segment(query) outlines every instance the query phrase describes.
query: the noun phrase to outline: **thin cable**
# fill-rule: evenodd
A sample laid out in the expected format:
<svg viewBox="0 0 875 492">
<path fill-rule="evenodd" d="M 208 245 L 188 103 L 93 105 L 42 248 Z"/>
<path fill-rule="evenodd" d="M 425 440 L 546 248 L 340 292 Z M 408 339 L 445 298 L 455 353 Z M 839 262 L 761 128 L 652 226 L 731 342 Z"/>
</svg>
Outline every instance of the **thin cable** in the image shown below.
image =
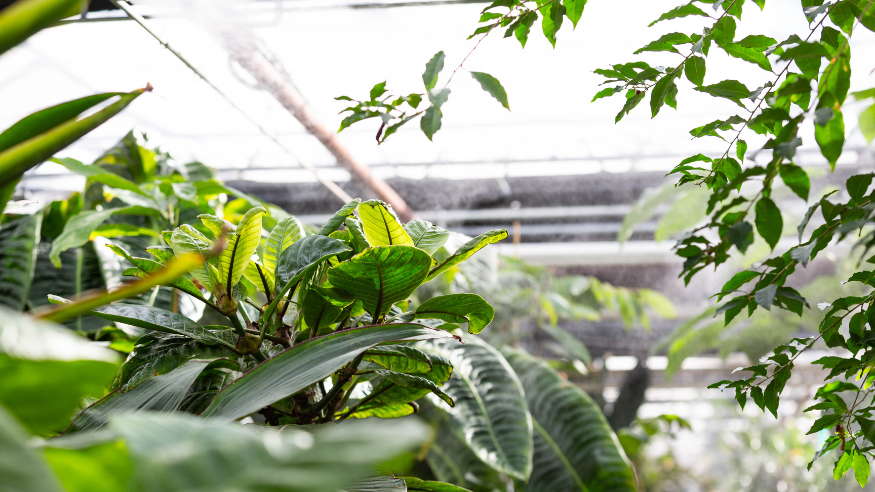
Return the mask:
<svg viewBox="0 0 875 492">
<path fill-rule="evenodd" d="M 181 54 L 146 26 L 144 19 L 130 9 L 131 5 L 124 0 L 109 0 L 115 5 L 122 10 L 171 53 L 214 90 L 236 110 L 259 129 L 258 130 L 274 142 L 300 166 L 311 172 L 317 180 L 344 203 L 350 202 L 353 198 L 333 182 L 321 176 L 317 168 L 309 164 L 305 163 L 273 135 L 269 132 L 242 108 L 232 100 L 218 87 L 197 69 Z"/>
</svg>

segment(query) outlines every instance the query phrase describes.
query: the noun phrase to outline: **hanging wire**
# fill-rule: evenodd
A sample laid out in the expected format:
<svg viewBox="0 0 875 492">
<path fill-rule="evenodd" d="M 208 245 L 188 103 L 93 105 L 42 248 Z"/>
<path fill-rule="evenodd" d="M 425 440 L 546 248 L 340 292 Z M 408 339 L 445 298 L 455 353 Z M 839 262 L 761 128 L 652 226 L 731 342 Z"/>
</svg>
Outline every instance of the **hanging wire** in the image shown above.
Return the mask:
<svg viewBox="0 0 875 492">
<path fill-rule="evenodd" d="M 264 128 L 259 122 L 231 99 L 217 86 L 196 68 L 180 53 L 173 48 L 153 31 L 147 27 L 143 18 L 132 10 L 130 4 L 124 0 L 109 0 L 116 6 L 122 10 L 165 48 L 190 69 L 196 75 L 214 90 L 237 111 L 258 128 L 258 130 L 270 139 L 295 161 L 297 165 L 306 169 L 312 173 L 317 180 L 338 198 L 345 203 L 350 202 L 353 198 L 335 183 L 323 177 L 315 166 L 304 162 L 299 158 L 275 136 Z"/>
</svg>

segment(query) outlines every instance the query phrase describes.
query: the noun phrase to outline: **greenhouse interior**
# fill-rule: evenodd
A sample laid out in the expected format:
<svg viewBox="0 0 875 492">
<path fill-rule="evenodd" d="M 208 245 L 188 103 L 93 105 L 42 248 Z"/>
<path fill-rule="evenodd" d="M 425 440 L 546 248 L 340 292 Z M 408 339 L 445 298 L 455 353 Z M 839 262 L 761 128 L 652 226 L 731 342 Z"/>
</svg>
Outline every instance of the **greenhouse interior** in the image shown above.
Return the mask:
<svg viewBox="0 0 875 492">
<path fill-rule="evenodd" d="M 875 452 L 875 118 L 875 0 L 624 0 L 0 0 L 0 361 L 0 492 L 341 492 L 589 492 L 834 491 L 875 490 L 868 477 Z"/>
</svg>

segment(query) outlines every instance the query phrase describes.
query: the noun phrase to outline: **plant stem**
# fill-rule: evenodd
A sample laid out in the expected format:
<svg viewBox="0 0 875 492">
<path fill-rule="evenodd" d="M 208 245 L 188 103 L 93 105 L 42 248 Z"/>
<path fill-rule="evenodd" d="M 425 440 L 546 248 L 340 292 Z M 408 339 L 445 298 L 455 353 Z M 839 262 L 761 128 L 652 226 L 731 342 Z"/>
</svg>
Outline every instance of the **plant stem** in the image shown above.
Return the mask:
<svg viewBox="0 0 875 492">
<path fill-rule="evenodd" d="M 232 315 L 228 315 L 227 317 L 231 322 L 238 336 L 243 337 L 246 333 L 245 329 L 241 323 L 239 318 L 234 314 Z"/>
<path fill-rule="evenodd" d="M 260 349 L 258 349 L 251 354 L 257 361 L 261 362 L 265 362 L 268 358 L 262 353 Z"/>
<path fill-rule="evenodd" d="M 364 356 L 364 352 L 362 352 L 345 368 L 341 370 L 341 373 L 336 384 L 332 386 L 327 395 L 323 398 L 313 407 L 312 412 L 314 414 L 318 414 L 342 391 L 345 384 L 350 381 L 353 375 L 356 371 Z"/>
</svg>

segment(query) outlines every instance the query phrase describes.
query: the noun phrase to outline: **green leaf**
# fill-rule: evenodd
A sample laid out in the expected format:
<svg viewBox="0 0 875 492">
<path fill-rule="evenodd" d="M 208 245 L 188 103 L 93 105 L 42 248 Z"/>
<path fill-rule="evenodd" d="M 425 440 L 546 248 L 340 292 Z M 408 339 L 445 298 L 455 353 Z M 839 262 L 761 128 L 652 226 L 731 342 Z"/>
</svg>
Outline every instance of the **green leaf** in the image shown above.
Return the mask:
<svg viewBox="0 0 875 492">
<path fill-rule="evenodd" d="M 328 274 L 331 284 L 350 293 L 362 302 L 364 309 L 377 319 L 388 313 L 393 304 L 407 299 L 426 278 L 432 260 L 426 252 L 411 246 L 380 246 L 369 249 L 332 269 Z"/>
<path fill-rule="evenodd" d="M 331 289 L 327 289 L 323 287 L 316 287 L 307 290 L 303 300 L 302 307 L 304 320 L 306 324 L 312 331 L 313 337 L 321 329 L 332 325 L 337 319 L 346 306 L 352 303 L 355 299 L 350 296 L 339 299 L 335 292 Z"/>
<path fill-rule="evenodd" d="M 339 425 L 323 426 L 311 434 L 291 426 L 282 430 L 251 425 L 228 424 L 186 415 L 159 415 L 138 414 L 115 417 L 108 426 L 126 442 L 134 465 L 135 483 L 141 484 L 143 492 L 243 491 L 336 492 L 372 475 L 378 466 L 416 449 L 428 439 L 428 429 L 420 423 L 410 420 L 391 422 L 345 422 Z"/>
<path fill-rule="evenodd" d="M 562 5 L 557 1 L 550 3 L 546 11 L 543 15 L 542 25 L 542 29 L 545 36 L 555 49 L 556 38 L 556 34 L 562 26 L 563 18 L 566 14 L 566 7 Z"/>
<path fill-rule="evenodd" d="M 442 112 L 434 106 L 427 108 L 420 121 L 420 127 L 429 140 L 433 140 L 433 136 L 441 127 Z M 444 90 L 449 91 L 449 89 L 445 89 Z"/>
<path fill-rule="evenodd" d="M 736 274 L 723 286 L 717 300 L 721 301 L 723 297 L 739 289 L 743 285 L 755 278 L 761 275 L 759 272 L 745 270 Z"/>
<path fill-rule="evenodd" d="M 19 1 L 10 5 L 0 13 L 0 54 L 12 48 L 40 30 L 46 28 L 63 19 L 80 13 L 81 4 L 80 0 L 60 0 L 32 1 Z M 25 490 L 12 488 L 12 490 Z"/>
<path fill-rule="evenodd" d="M 728 43 L 720 47 L 731 56 L 737 58 L 756 64 L 764 70 L 771 72 L 772 68 L 768 59 L 762 49 L 754 48 L 746 46 L 741 43 Z"/>
<path fill-rule="evenodd" d="M 526 401 L 531 412 L 534 429 L 534 446 L 533 471 L 525 490 L 533 492 L 589 490 L 637 491 L 634 473 L 604 415 L 588 395 L 575 386 L 565 381 L 544 362 L 514 350 L 506 348 L 503 352 L 519 377 L 525 391 Z"/>
<path fill-rule="evenodd" d="M 418 478 L 412 477 L 402 477 L 407 487 L 407 492 L 471 492 L 470 490 L 454 485 L 441 482 L 431 481 L 424 481 Z"/>
<path fill-rule="evenodd" d="M 858 202 L 863 198 L 871 185 L 873 178 L 873 173 L 865 174 L 851 176 L 846 182 L 846 188 L 851 198 Z"/>
<path fill-rule="evenodd" d="M 853 455 L 853 451 L 848 450 L 844 452 L 836 463 L 834 468 L 833 475 L 835 480 L 839 480 L 852 467 Z"/>
<path fill-rule="evenodd" d="M 285 292 L 309 269 L 333 256 L 351 250 L 342 242 L 326 236 L 316 235 L 306 237 L 294 243 L 280 254 L 276 270 L 277 290 L 277 299 Z"/>
<path fill-rule="evenodd" d="M 479 82 L 483 90 L 487 92 L 497 100 L 504 107 L 509 110 L 509 105 L 506 91 L 496 78 L 488 74 L 481 72 L 470 72 L 473 78 Z M 586 0 L 579 0 L 584 2 Z"/>
<path fill-rule="evenodd" d="M 743 163 L 748 146 L 744 140 L 737 140 L 736 149 L 736 155 L 739 161 Z"/>
<path fill-rule="evenodd" d="M 97 237 L 112 238 L 128 236 L 141 236 L 160 237 L 159 233 L 150 228 L 123 223 L 115 223 L 111 224 L 104 224 L 95 228 L 90 235 L 88 239 L 93 240 Z"/>
<path fill-rule="evenodd" d="M 273 228 L 266 241 L 262 256 L 262 261 L 265 269 L 273 274 L 276 272 L 276 267 L 277 261 L 281 253 L 292 244 L 306 236 L 303 226 L 295 217 L 289 217 L 282 220 Z"/>
<path fill-rule="evenodd" d="M 195 380 L 208 365 L 210 361 L 200 360 L 190 360 L 166 374 L 149 378 L 127 392 L 116 390 L 83 410 L 70 424 L 65 433 L 87 431 L 102 428 L 114 416 L 127 413 L 142 412 L 157 412 L 166 413 L 175 411 L 182 402 L 186 393 Z"/>
<path fill-rule="evenodd" d="M 79 336 L 59 325 L 36 320 L 28 316 L 0 307 L 0 371 L 4 375 L 0 380 L 0 413 L 5 406 L 30 432 L 41 434 L 60 430 L 67 424 L 84 397 L 96 397 L 104 394 L 104 387 L 110 382 L 118 367 L 119 359 L 117 354 Z M 4 485 L 7 476 L 4 472 Z"/>
<path fill-rule="evenodd" d="M 384 380 L 378 385 L 373 390 L 375 394 L 390 385 L 395 385 L 396 387 L 414 391 L 413 396 L 409 390 L 402 400 L 413 401 L 420 398 L 429 392 L 435 395 L 445 402 L 451 407 L 455 406 L 454 400 L 440 388 L 440 384 L 446 381 L 436 382 L 426 377 L 432 374 L 414 375 L 387 370 L 378 369 L 374 372 Z M 402 403 L 396 395 L 390 395 L 390 391 L 386 391 L 377 396 L 373 401 L 381 402 Z M 449 377 L 449 373 L 445 374 Z"/>
<path fill-rule="evenodd" d="M 505 229 L 488 231 L 474 238 L 464 244 L 450 256 L 438 265 L 430 270 L 425 280 L 426 282 L 451 269 L 474 255 L 475 253 L 489 244 L 493 244 L 506 238 L 508 233 Z"/>
<path fill-rule="evenodd" d="M 190 273 L 197 280 L 209 289 L 213 289 L 213 277 L 210 272 L 210 266 L 215 267 L 218 263 L 218 258 L 208 256 L 212 249 L 213 245 L 198 237 L 190 234 L 180 227 L 174 230 L 171 235 L 171 243 L 173 252 L 177 256 L 181 256 L 185 254 L 198 254 L 206 259 L 204 266 L 193 269 Z"/>
<path fill-rule="evenodd" d="M 675 8 L 663 14 L 656 20 L 650 23 L 647 27 L 651 27 L 657 23 L 666 20 L 671 20 L 684 17 L 691 16 L 691 15 L 708 17 L 708 14 L 703 11 L 698 7 L 690 3 L 683 5 Z"/>
<path fill-rule="evenodd" d="M 565 9 L 565 14 L 572 23 L 575 29 L 583 13 L 587 0 L 563 0 L 562 2 Z"/>
<path fill-rule="evenodd" d="M 858 122 L 860 131 L 870 145 L 875 138 L 875 103 L 860 113 Z"/>
<path fill-rule="evenodd" d="M 125 270 L 122 275 L 133 275 L 141 278 L 145 278 L 163 269 L 165 265 L 148 259 L 138 258 L 133 257 L 124 249 L 112 243 L 108 243 L 105 245 L 118 255 L 126 259 L 136 267 L 133 271 Z M 189 294 L 198 299 L 204 299 L 200 291 L 191 280 L 184 277 L 179 277 L 169 284 L 166 284 Z"/>
<path fill-rule="evenodd" d="M 795 193 L 807 203 L 810 187 L 810 180 L 806 172 L 799 167 L 793 164 L 782 164 L 779 168 L 780 175 L 784 183 Z"/>
<path fill-rule="evenodd" d="M 240 356 L 226 346 L 218 345 L 207 345 L 185 336 L 156 332 L 151 332 L 139 338 L 132 352 L 121 368 L 114 387 L 124 392 L 129 391 L 142 382 L 152 377 L 166 374 L 183 365 L 190 360 L 204 360 L 211 361 L 221 358 L 235 359 Z M 232 330 L 228 329 L 223 331 L 213 333 L 233 345 L 236 341 L 236 337 Z"/>
<path fill-rule="evenodd" d="M 494 316 L 494 309 L 481 297 L 475 294 L 452 294 L 434 297 L 422 303 L 414 312 L 414 319 L 438 319 L 452 323 L 468 322 L 468 332 L 472 334 L 478 334 L 491 322 Z"/>
<path fill-rule="evenodd" d="M 220 280 L 228 292 L 239 282 L 258 247 L 261 238 L 262 224 L 262 216 L 267 210 L 260 206 L 251 209 L 243 216 L 234 233 L 228 240 L 228 244 L 220 256 L 219 269 Z"/>
<path fill-rule="evenodd" d="M 386 476 L 382 477 L 377 477 L 360 480 L 337 492 L 409 492 L 403 479 Z"/>
<path fill-rule="evenodd" d="M 830 164 L 831 169 L 834 169 L 837 161 L 841 155 L 845 139 L 845 128 L 841 111 L 834 109 L 834 115 L 832 119 L 828 121 L 826 125 L 815 125 L 815 138 L 821 150 L 821 152 Z"/>
<path fill-rule="evenodd" d="M 332 216 L 320 229 L 317 234 L 319 235 L 326 236 L 337 230 L 347 217 L 353 216 L 354 212 L 361 202 L 361 199 L 356 198 L 345 205 Z"/>
<path fill-rule="evenodd" d="M 662 36 L 658 39 L 635 51 L 634 54 L 639 54 L 643 52 L 655 52 L 666 51 L 676 53 L 680 53 L 674 46 L 682 44 L 687 44 L 692 42 L 688 35 L 681 33 L 670 33 Z"/>
<path fill-rule="evenodd" d="M 651 92 L 651 99 L 650 104 L 652 112 L 652 118 L 656 116 L 669 95 L 676 87 L 674 80 L 675 78 L 679 78 L 682 70 L 678 69 L 664 76 L 656 82 Z"/>
<path fill-rule="evenodd" d="M 105 289 L 106 285 L 101 275 L 100 262 L 91 243 L 81 247 L 68 250 L 60 254 L 63 261 L 61 269 L 56 269 L 49 259 L 51 243 L 41 242 L 38 247 L 33 279 L 30 286 L 27 304 L 31 310 L 50 303 L 48 296 L 52 294 L 70 298 L 76 298 L 86 292 L 95 289 Z M 64 325 L 76 331 L 87 332 L 97 331 L 107 323 L 92 316 L 84 316 L 64 322 Z"/>
<path fill-rule="evenodd" d="M 456 406 L 448 411 L 454 427 L 478 457 L 496 470 L 520 480 L 526 480 L 532 472 L 532 422 L 520 382 L 508 363 L 498 351 L 474 337 L 464 336 L 465 345 L 454 342 L 434 341 L 434 351 L 448 358 L 455 369 L 452 376 L 444 386 L 444 391 L 456 402 Z"/>
<path fill-rule="evenodd" d="M 379 200 L 370 200 L 362 203 L 359 207 L 359 214 L 367 241 L 372 246 L 387 246 L 396 245 L 415 246 L 408 234 L 402 226 L 399 219 L 390 206 Z"/>
<path fill-rule="evenodd" d="M 215 238 L 226 237 L 236 230 L 236 226 L 229 221 L 210 214 L 202 214 L 197 216 L 202 222 L 212 233 Z"/>
<path fill-rule="evenodd" d="M 120 439 L 102 441 L 100 437 L 96 439 L 89 435 L 81 439 L 68 437 L 44 441 L 42 445 L 43 454 L 60 480 L 66 492 L 116 492 L 125 490 L 132 476 L 132 462 L 124 444 Z"/>
<path fill-rule="evenodd" d="M 4 305 L 16 311 L 22 311 L 27 300 L 33 276 L 36 259 L 42 221 L 42 213 L 38 213 L 31 216 L 23 216 L 5 223 L 0 228 L 0 305 Z"/>
<path fill-rule="evenodd" d="M 467 444 L 465 439 L 451 423 L 443 419 L 436 431 L 434 440 L 430 445 L 426 460 L 431 470 L 437 479 L 443 482 L 448 482 L 478 490 L 499 490 L 502 480 L 498 472 L 478 458 Z M 428 414 L 443 413 L 437 410 Z M 423 407 L 428 408 L 428 399 Z"/>
<path fill-rule="evenodd" d="M 57 269 L 61 267 L 60 257 L 61 253 L 69 249 L 81 246 L 88 242 L 92 232 L 112 215 L 119 214 L 137 214 L 148 212 L 141 207 L 135 207 L 109 208 L 99 211 L 83 211 L 68 220 L 63 231 L 52 244 L 50 259 Z"/>
<path fill-rule="evenodd" d="M 446 242 L 450 235 L 449 231 L 424 220 L 414 219 L 402 226 L 412 240 L 414 246 L 425 251 L 431 256 L 435 254 Z"/>
<path fill-rule="evenodd" d="M 148 196 L 136 183 L 96 165 L 84 165 L 80 161 L 70 158 L 53 158 L 49 160 L 65 167 L 69 170 L 85 177 L 113 188 L 124 189 L 143 196 Z"/>
<path fill-rule="evenodd" d="M 443 51 L 440 51 L 435 54 L 429 62 L 427 62 L 425 71 L 422 76 L 422 77 L 426 90 L 429 91 L 435 87 L 438 79 L 439 74 L 443 68 L 445 55 Z"/>
<path fill-rule="evenodd" d="M 777 284 L 771 284 L 756 291 L 754 298 L 757 304 L 763 307 L 769 311 L 774 302 L 778 287 Z"/>
<path fill-rule="evenodd" d="M 685 62 L 684 69 L 685 74 L 688 80 L 697 86 L 702 86 L 706 72 L 706 60 L 702 57 L 696 56 L 692 56 Z"/>
<path fill-rule="evenodd" d="M 734 39 L 736 30 L 736 23 L 735 19 L 728 15 L 726 16 L 722 16 L 714 25 L 712 32 L 712 37 L 719 47 L 732 43 Z"/>
<path fill-rule="evenodd" d="M 404 373 L 425 373 L 433 371 L 433 364 L 430 358 L 423 352 L 413 347 L 402 345 L 382 345 L 374 348 L 366 352 L 363 359 L 365 361 L 369 361 L 391 370 Z"/>
<path fill-rule="evenodd" d="M 771 199 L 764 197 L 757 202 L 755 208 L 756 214 L 756 218 L 755 222 L 757 231 L 766 241 L 773 250 L 781 237 L 783 226 L 783 220 L 779 209 Z"/>
<path fill-rule="evenodd" d="M 118 113 L 146 90 L 139 89 L 129 93 L 119 93 L 103 94 L 68 102 L 40 111 L 21 120 L 0 135 L 0 141 L 14 142 L 12 146 L 0 152 L 0 183 L 6 183 L 15 179 L 34 166 L 43 162 L 59 151 L 65 148 Z M 76 116 L 90 108 L 114 96 L 120 96 L 118 101 L 96 112 L 77 120 Z M 19 140 L 21 135 L 27 135 L 27 140 Z M 0 51 L 4 41 L 0 40 Z"/>
<path fill-rule="evenodd" d="M 532 11 L 531 12 L 527 12 L 520 17 L 520 22 L 514 30 L 514 34 L 524 49 L 527 42 L 531 27 L 537 18 L 536 12 Z M 575 0 L 576 3 L 579 3 L 583 0 Z"/>
<path fill-rule="evenodd" d="M 870 473 L 870 467 L 866 454 L 855 450 L 852 462 L 852 465 L 854 469 L 855 478 L 860 486 L 863 487 L 867 484 Z"/>
<path fill-rule="evenodd" d="M 624 116 L 629 114 L 629 112 L 637 106 L 644 97 L 647 92 L 641 91 L 631 91 L 631 90 L 627 92 L 627 98 L 626 102 L 620 112 L 616 115 L 615 119 L 615 123 L 618 123 Z"/>
<path fill-rule="evenodd" d="M 345 330 L 308 340 L 289 349 L 261 364 L 220 392 L 202 415 L 226 421 L 239 419 L 326 378 L 363 352 L 381 343 L 392 341 L 405 341 L 452 337 L 448 333 L 415 324 L 386 324 Z"/>
<path fill-rule="evenodd" d="M 753 228 L 746 220 L 729 226 L 727 233 L 727 239 L 744 255 L 748 247 L 752 244 L 754 239 L 753 234 Z"/>
<path fill-rule="evenodd" d="M 50 470 L 44 459 L 37 454 L 29 442 L 31 438 L 13 416 L 0 405 L 0 474 L 3 478 L 2 491 L 17 492 L 39 491 L 44 492 L 62 492 L 62 488 L 57 478 Z"/>
<path fill-rule="evenodd" d="M 706 93 L 715 97 L 725 98 L 731 100 L 744 107 L 739 100 L 746 98 L 750 95 L 750 91 L 740 82 L 733 80 L 725 80 L 715 84 L 707 86 L 697 87 L 693 90 Z"/>
<path fill-rule="evenodd" d="M 183 336 L 210 346 L 223 346 L 233 349 L 234 344 L 223 338 L 216 335 L 197 323 L 182 315 L 162 309 L 149 306 L 126 304 L 111 304 L 94 309 L 90 314 L 105 319 L 124 323 L 156 331 Z"/>
</svg>

